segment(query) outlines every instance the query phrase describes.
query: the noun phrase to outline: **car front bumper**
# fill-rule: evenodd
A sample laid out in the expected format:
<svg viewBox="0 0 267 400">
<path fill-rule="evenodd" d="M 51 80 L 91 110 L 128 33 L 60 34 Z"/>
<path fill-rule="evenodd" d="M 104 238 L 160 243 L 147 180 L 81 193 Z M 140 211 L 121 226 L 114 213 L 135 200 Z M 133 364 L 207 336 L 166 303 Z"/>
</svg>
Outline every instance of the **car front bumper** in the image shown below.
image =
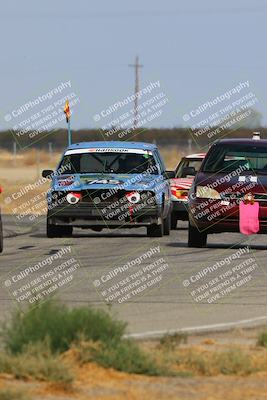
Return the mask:
<svg viewBox="0 0 267 400">
<path fill-rule="evenodd" d="M 197 199 L 189 202 L 188 207 L 189 218 L 190 224 L 196 227 L 200 232 L 204 231 L 208 233 L 236 232 L 240 232 L 239 221 L 239 206 L 234 205 L 233 207 L 226 211 L 223 211 L 225 206 L 216 207 L 216 212 L 212 213 L 211 211 L 211 204 L 207 208 L 201 207 L 201 203 L 204 203 L 204 200 Z M 260 229 L 258 233 L 263 234 L 267 233 L 267 206 L 266 202 L 260 202 L 259 213 L 259 219 Z M 200 210 L 199 213 L 192 211 L 197 209 Z M 217 202 L 213 202 L 213 206 L 214 204 Z"/>
<path fill-rule="evenodd" d="M 130 208 L 119 213 L 116 212 L 116 209 L 108 209 L 109 204 L 101 204 L 101 207 L 79 203 L 81 204 L 58 206 L 48 211 L 48 223 L 56 225 L 66 225 L 76 227 L 92 227 L 96 226 L 105 227 L 124 227 L 147 226 L 154 224 L 160 224 L 162 221 L 160 207 L 158 206 L 146 206 L 139 210 L 134 207 Z"/>
</svg>

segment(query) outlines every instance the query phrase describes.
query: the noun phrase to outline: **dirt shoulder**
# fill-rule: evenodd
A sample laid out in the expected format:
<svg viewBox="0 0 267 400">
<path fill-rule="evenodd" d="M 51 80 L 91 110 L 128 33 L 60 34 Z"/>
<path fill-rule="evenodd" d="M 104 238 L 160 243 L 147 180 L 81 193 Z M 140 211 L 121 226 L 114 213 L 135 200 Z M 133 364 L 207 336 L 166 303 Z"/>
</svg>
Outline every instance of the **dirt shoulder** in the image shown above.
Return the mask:
<svg viewBox="0 0 267 400">
<path fill-rule="evenodd" d="M 227 377 L 223 376 L 213 377 L 175 378 L 157 378 L 129 375 L 108 369 L 104 369 L 96 365 L 90 364 L 77 371 L 78 375 L 72 391 L 63 389 L 55 386 L 39 382 L 24 382 L 18 381 L 4 377 L 0 377 L 0 391 L 3 389 L 24 393 L 25 399 L 44 400 L 72 400 L 76 399 L 81 400 L 91 399 L 98 400 L 125 400 L 126 398 L 130 400 L 197 400 L 260 400 L 267 399 L 267 373 L 263 373 L 246 377 Z"/>
<path fill-rule="evenodd" d="M 121 372 L 108 368 L 104 368 L 92 362 L 83 364 L 77 363 L 74 348 L 63 354 L 61 361 L 71 366 L 75 378 L 73 384 L 67 387 L 49 383 L 30 380 L 16 380 L 13 375 L 0 374 L 0 399 L 28 400 L 32 399 L 41 400 L 83 400 L 87 399 L 102 400 L 138 400 L 168 400 L 228 400 L 260 400 L 267 399 L 267 349 L 256 345 L 259 332 L 263 329 L 259 329 L 235 330 L 223 333 L 215 333 L 207 335 L 195 335 L 186 337 L 167 338 L 164 342 L 154 341 L 144 341 L 139 343 L 144 350 L 169 364 L 176 368 L 177 372 L 182 372 L 184 376 L 164 377 L 151 377 Z M 219 357 L 215 359 L 217 363 L 224 362 L 223 367 L 229 370 L 218 373 L 218 365 L 214 362 L 214 356 Z M 9 398 L 1 396 L 5 391 L 10 394 Z M 225 360 L 225 354 L 231 355 L 229 359 Z M 245 357 L 240 359 L 240 354 Z M 249 362 L 249 367 L 245 364 Z"/>
</svg>

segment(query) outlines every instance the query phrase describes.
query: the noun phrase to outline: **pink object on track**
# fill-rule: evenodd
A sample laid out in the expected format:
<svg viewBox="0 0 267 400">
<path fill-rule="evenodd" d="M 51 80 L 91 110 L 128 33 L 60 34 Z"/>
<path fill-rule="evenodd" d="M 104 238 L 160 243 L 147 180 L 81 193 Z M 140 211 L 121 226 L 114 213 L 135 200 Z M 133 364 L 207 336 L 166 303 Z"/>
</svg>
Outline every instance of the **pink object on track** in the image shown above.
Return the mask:
<svg viewBox="0 0 267 400">
<path fill-rule="evenodd" d="M 254 202 L 254 204 L 245 204 L 242 200 L 239 205 L 239 224 L 240 232 L 246 235 L 256 234 L 259 230 L 259 204 L 258 202 Z"/>
</svg>

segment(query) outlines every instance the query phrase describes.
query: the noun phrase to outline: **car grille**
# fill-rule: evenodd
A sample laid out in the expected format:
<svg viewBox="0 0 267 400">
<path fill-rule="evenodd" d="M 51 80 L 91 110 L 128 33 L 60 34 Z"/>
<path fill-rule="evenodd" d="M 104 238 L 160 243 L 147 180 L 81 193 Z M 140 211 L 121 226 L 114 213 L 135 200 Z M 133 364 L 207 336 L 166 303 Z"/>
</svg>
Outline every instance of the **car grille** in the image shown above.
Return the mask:
<svg viewBox="0 0 267 400">
<path fill-rule="evenodd" d="M 106 206 L 108 204 L 123 204 L 128 201 L 125 194 L 132 192 L 129 190 L 116 190 L 112 189 L 106 190 L 91 190 L 83 190 L 80 192 L 82 196 L 79 205 L 82 206 L 96 206 L 97 208 Z M 68 204 L 66 197 L 71 191 L 66 192 L 64 191 L 56 191 L 52 193 L 52 202 L 56 207 L 57 203 L 61 205 Z M 149 198 L 149 204 L 156 205 L 156 201 L 154 192 L 150 191 L 138 191 L 141 198 L 140 202 L 146 202 Z"/>
</svg>

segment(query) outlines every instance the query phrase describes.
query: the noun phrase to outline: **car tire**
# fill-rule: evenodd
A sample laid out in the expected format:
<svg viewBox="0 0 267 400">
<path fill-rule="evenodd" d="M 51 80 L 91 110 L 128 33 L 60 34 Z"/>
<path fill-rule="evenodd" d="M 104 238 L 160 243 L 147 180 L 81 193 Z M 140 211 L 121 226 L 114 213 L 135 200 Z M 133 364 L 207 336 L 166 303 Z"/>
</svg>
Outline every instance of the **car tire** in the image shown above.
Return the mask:
<svg viewBox="0 0 267 400">
<path fill-rule="evenodd" d="M 175 230 L 177 226 L 177 217 L 175 215 L 171 214 L 171 230 Z"/>
<path fill-rule="evenodd" d="M 153 224 L 147 227 L 147 236 L 150 237 L 163 237 L 164 232 L 163 225 L 162 223 L 158 225 L 157 224 Z"/>
<path fill-rule="evenodd" d="M 50 238 L 64 237 L 68 237 L 72 236 L 73 227 L 71 226 L 60 226 L 52 224 L 51 224 L 47 222 L 47 237 Z"/>
<path fill-rule="evenodd" d="M 193 247 L 198 248 L 205 247 L 207 242 L 207 233 L 205 232 L 200 232 L 197 228 L 193 226 L 189 223 L 188 234 L 188 247 Z"/>
<path fill-rule="evenodd" d="M 169 211 L 166 218 L 164 219 L 163 224 L 163 231 L 164 235 L 170 235 L 171 225 L 171 215 L 170 211 Z"/>
<path fill-rule="evenodd" d="M 1 214 L 0 217 L 0 253 L 4 252 L 3 251 L 3 232 L 2 223 Z"/>
</svg>

